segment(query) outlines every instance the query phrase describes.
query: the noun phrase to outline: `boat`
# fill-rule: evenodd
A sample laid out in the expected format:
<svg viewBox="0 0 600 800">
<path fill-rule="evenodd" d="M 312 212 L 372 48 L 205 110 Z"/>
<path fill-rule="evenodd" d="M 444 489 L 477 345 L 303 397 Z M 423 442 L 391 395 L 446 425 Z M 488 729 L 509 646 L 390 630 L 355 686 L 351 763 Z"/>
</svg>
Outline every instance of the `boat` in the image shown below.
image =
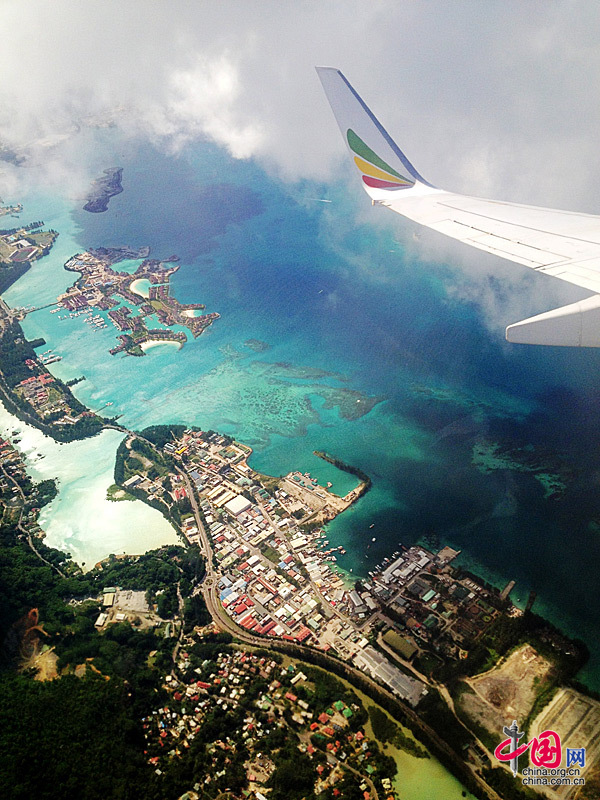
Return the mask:
<svg viewBox="0 0 600 800">
<path fill-rule="evenodd" d="M 372 523 L 369 527 L 371 530 L 374 526 L 374 523 Z"/>
<path fill-rule="evenodd" d="M 372 542 L 375 542 L 376 541 L 376 537 L 373 537 L 372 540 Z"/>
</svg>

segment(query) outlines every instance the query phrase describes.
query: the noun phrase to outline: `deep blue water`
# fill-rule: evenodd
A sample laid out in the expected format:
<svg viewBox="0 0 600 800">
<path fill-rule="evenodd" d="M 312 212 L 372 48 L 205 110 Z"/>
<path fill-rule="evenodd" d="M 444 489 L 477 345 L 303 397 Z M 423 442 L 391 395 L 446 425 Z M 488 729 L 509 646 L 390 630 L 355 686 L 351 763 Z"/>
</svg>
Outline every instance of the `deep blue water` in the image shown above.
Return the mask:
<svg viewBox="0 0 600 800">
<path fill-rule="evenodd" d="M 588 643 L 594 657 L 584 676 L 600 688 L 600 590 L 596 577 L 600 562 L 599 413 L 597 379 L 600 355 L 596 352 L 510 346 L 485 326 L 478 306 L 448 297 L 440 270 L 406 257 L 400 243 L 413 230 L 399 219 L 396 231 L 378 226 L 379 209 L 368 210 L 357 186 L 282 185 L 252 162 L 236 161 L 209 144 L 170 158 L 148 146 L 116 145 L 113 133 L 101 133 L 98 148 L 99 167 L 123 165 L 123 193 L 111 200 L 108 213 L 92 215 L 73 207 L 70 232 L 81 248 L 102 245 L 150 245 L 154 257 L 181 256 L 181 269 L 172 279 L 172 293 L 183 302 L 202 302 L 222 316 L 204 336 L 177 352 L 157 351 L 143 359 L 111 359 L 112 329 L 92 341 L 82 340 L 74 326 L 40 312 L 28 319 L 28 332 L 42 332 L 62 346 L 64 375 L 85 374 L 88 380 L 75 391 L 92 406 L 110 399 L 126 423 L 137 426 L 175 419 L 232 433 L 255 447 L 254 466 L 276 475 L 298 467 L 329 480 L 332 471 L 311 453 L 323 448 L 368 472 L 375 482 L 370 494 L 330 526 L 331 535 L 349 548 L 343 566 L 361 575 L 398 545 L 433 536 L 463 550 L 463 561 L 499 584 L 516 579 L 514 598 L 524 602 L 530 589 L 538 591 L 536 609 Z M 473 446 L 482 441 L 499 442 L 520 463 L 515 447 L 526 448 L 522 463 L 534 453 L 541 471 L 559 472 L 567 486 L 563 496 L 546 498 L 540 481 L 517 469 L 497 469 L 485 474 L 472 464 Z M 353 410 L 357 401 L 380 400 L 369 414 L 345 420 L 335 403 L 341 399 Z M 25 211 L 53 222 L 41 199 L 30 197 Z M 258 354 L 243 344 L 250 338 L 265 341 L 271 349 Z M 346 491 L 350 479 L 338 476 L 336 489 Z M 365 222 L 356 223 L 356 211 L 362 205 Z M 330 373 L 298 372 L 298 366 Z M 331 198 L 327 205 L 310 198 Z"/>
</svg>

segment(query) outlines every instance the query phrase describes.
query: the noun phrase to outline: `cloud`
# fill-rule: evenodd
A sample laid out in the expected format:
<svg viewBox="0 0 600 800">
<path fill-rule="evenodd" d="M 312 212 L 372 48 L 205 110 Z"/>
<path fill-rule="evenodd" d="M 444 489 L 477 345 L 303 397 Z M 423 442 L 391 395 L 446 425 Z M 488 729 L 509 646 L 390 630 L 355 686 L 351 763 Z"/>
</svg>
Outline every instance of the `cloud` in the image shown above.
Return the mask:
<svg viewBox="0 0 600 800">
<path fill-rule="evenodd" d="M 68 0 L 47 4 L 25 0 L 4 0 L 0 9 L 2 28 L 7 32 L 0 54 L 1 137 L 12 146 L 63 132 L 73 121 L 120 105 L 134 110 L 138 128 L 174 147 L 199 136 L 209 136 L 239 157 L 256 156 L 286 177 L 329 177 L 343 149 L 313 69 L 316 63 L 340 66 L 432 182 L 474 193 L 504 191 L 530 199 L 597 204 L 596 143 L 600 113 L 588 96 L 600 76 L 600 53 L 596 46 L 599 22 L 593 1 L 564 0 L 544 5 L 522 1 L 482 3 L 435 0 L 422 4 L 385 0 L 369 5 L 353 0 L 283 4 L 275 0 L 222 0 L 218 3 L 117 1 L 89 4 Z"/>
<path fill-rule="evenodd" d="M 597 156 L 600 109 L 593 94 L 600 81 L 599 18 L 594 0 L 557 0 L 542 6 L 532 0 L 508 0 L 408 3 L 386 0 L 366 4 L 360 0 L 282 3 L 278 0 L 222 0 L 218 3 L 160 2 L 108 0 L 95 4 L 69 0 L 41 3 L 36 0 L 3 0 L 0 9 L 3 43 L 0 53 L 0 144 L 45 164 L 48 182 L 71 193 L 81 192 L 89 177 L 90 148 L 72 133 L 92 121 L 111 119 L 133 138 L 144 136 L 173 153 L 193 141 L 208 138 L 228 149 L 235 158 L 253 158 L 284 180 L 313 179 L 327 182 L 350 173 L 341 139 L 313 68 L 318 64 L 340 66 L 419 170 L 432 182 L 448 189 L 528 203 L 595 212 L 599 207 L 600 161 Z M 465 267 L 453 290 L 469 297 L 478 292 L 491 309 L 500 290 L 492 278 L 500 262 L 478 254 L 472 256 L 434 238 L 416 242 L 415 253 L 433 247 L 440 262 L 452 256 Z M 0 195 L 14 184 L 15 172 L 0 163 Z M 506 275 L 509 282 L 527 280 L 519 270 Z M 348 190 L 361 194 L 358 180 Z M 392 214 L 386 225 L 399 224 Z"/>
</svg>

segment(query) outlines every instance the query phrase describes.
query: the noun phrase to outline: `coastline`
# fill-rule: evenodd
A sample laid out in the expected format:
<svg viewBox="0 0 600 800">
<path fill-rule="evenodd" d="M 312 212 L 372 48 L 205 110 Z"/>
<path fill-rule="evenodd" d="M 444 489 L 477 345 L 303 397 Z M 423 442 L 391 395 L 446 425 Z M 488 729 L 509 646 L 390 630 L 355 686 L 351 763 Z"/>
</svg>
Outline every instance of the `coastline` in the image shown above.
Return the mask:
<svg viewBox="0 0 600 800">
<path fill-rule="evenodd" d="M 148 298 L 149 296 L 149 286 L 142 286 L 143 282 L 147 282 L 147 279 L 141 278 L 133 281 L 130 285 L 130 290 L 136 294 L 140 295 L 141 297 Z"/>
<path fill-rule="evenodd" d="M 179 350 L 183 347 L 183 343 L 178 341 L 168 339 L 155 339 L 143 342 L 139 345 L 141 349 L 145 352 L 154 348 L 159 347 L 164 345 L 173 346 Z"/>
<path fill-rule="evenodd" d="M 117 447 L 122 435 L 120 431 L 105 429 L 98 436 L 66 443 L 58 442 L 49 435 L 12 415 L 0 401 L 0 430 L 3 437 L 19 440 L 15 445 L 21 454 L 32 477 L 39 481 L 54 477 L 58 479 L 58 496 L 40 511 L 39 525 L 45 531 L 44 544 L 66 553 L 71 553 L 74 561 L 88 569 L 111 553 L 137 553 L 167 544 L 179 543 L 179 539 L 171 526 L 160 513 L 140 502 L 114 503 L 107 499 L 107 490 L 113 482 L 114 463 Z M 89 465 L 82 473 L 80 463 Z"/>
<path fill-rule="evenodd" d="M 338 452 L 336 450 L 332 448 L 334 452 Z M 370 500 L 372 496 L 368 499 Z"/>
</svg>

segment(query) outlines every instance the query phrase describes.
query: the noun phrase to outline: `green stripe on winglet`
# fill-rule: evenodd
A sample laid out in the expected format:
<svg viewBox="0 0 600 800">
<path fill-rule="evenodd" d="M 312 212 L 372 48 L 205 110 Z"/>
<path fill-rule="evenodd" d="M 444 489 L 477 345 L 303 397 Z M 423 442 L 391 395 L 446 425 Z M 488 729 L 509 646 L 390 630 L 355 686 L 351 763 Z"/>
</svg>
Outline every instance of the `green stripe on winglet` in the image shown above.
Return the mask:
<svg viewBox="0 0 600 800">
<path fill-rule="evenodd" d="M 391 167 L 384 161 L 349 128 L 347 134 L 348 143 L 353 152 L 373 164 L 387 171 L 391 174 L 399 178 L 403 178 L 398 172 Z"/>
</svg>

